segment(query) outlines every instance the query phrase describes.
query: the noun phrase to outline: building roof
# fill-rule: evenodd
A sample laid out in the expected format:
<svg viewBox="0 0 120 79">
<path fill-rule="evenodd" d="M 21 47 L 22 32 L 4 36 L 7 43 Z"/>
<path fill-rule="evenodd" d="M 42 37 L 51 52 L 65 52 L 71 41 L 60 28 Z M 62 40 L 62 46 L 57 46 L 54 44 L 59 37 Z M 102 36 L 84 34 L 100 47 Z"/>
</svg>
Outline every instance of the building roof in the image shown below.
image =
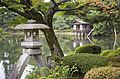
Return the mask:
<svg viewBox="0 0 120 79">
<path fill-rule="evenodd" d="M 87 22 L 86 22 L 75 20 L 72 25 L 80 25 L 82 24 L 85 25 L 83 24 L 88 25 L 90 24 Z"/>
</svg>

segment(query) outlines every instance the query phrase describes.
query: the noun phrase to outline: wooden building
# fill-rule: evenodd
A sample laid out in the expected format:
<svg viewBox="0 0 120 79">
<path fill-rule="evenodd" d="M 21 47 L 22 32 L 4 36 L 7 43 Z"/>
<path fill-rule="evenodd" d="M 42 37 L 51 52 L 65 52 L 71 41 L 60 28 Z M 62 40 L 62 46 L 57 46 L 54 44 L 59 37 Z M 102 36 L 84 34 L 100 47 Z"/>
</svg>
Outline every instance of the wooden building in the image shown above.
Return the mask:
<svg viewBox="0 0 120 79">
<path fill-rule="evenodd" d="M 90 24 L 87 22 L 74 21 L 72 25 L 73 31 L 76 36 L 83 36 L 83 37 L 87 35 L 91 30 Z"/>
</svg>

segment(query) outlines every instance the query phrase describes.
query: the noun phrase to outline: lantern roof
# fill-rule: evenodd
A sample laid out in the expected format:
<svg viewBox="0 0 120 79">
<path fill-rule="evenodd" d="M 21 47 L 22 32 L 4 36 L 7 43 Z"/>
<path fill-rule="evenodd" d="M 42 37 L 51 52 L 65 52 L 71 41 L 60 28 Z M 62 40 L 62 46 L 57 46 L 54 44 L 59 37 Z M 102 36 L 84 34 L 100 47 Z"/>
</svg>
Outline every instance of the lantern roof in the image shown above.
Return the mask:
<svg viewBox="0 0 120 79">
<path fill-rule="evenodd" d="M 39 24 L 35 22 L 37 21 L 32 20 L 28 20 L 27 24 L 20 24 L 15 27 L 15 29 L 23 30 L 27 30 L 38 29 L 36 30 L 45 29 L 49 29 L 49 27 L 48 26 L 44 24 Z"/>
</svg>

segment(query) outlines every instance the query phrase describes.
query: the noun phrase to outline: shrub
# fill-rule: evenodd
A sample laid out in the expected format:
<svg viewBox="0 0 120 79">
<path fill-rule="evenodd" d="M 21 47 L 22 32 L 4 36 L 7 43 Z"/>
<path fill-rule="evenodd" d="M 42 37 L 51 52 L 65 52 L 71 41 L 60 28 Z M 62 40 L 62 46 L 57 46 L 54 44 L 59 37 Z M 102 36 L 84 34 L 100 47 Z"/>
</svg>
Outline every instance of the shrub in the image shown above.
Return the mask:
<svg viewBox="0 0 120 79">
<path fill-rule="evenodd" d="M 37 68 L 34 68 L 32 72 L 31 72 L 27 75 L 26 79 L 37 79 L 42 76 L 43 77 L 48 76 L 50 74 L 50 70 L 49 69 L 45 67 L 40 67 L 42 68 L 35 67 Z"/>
<path fill-rule="evenodd" d="M 102 52 L 101 55 L 107 57 L 109 57 L 120 56 L 120 48 L 115 49 L 117 50 L 107 50 Z"/>
<path fill-rule="evenodd" d="M 76 71 L 76 67 L 74 66 L 71 68 L 75 70 L 73 71 L 67 66 L 59 65 L 61 66 L 56 66 L 55 69 L 49 69 L 46 67 L 36 68 L 28 75 L 27 75 L 26 79 L 79 79 L 76 77 L 72 77 L 72 72 Z"/>
<path fill-rule="evenodd" d="M 120 79 L 120 68 L 118 67 L 102 67 L 98 68 L 94 68 L 89 71 L 85 74 L 84 79 Z"/>
<path fill-rule="evenodd" d="M 84 45 L 76 48 L 75 53 L 89 53 L 96 54 L 101 53 L 101 47 L 97 46 L 98 45 L 86 44 L 88 45 Z"/>
<path fill-rule="evenodd" d="M 79 72 L 83 75 L 89 70 L 92 68 L 97 67 L 106 66 L 107 64 L 106 58 L 102 56 L 95 54 L 81 53 L 80 54 L 78 53 L 70 55 L 69 55 L 65 57 L 63 57 L 63 64 L 66 65 L 67 65 L 71 67 L 76 64 L 77 67 L 78 65 Z"/>
</svg>

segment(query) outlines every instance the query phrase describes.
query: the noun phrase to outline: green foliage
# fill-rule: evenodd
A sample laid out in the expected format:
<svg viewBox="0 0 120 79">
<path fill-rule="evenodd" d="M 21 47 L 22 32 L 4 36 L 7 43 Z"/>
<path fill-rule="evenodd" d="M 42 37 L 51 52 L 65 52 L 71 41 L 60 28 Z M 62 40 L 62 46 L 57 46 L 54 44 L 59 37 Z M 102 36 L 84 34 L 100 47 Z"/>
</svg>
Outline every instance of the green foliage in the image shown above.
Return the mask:
<svg viewBox="0 0 120 79">
<path fill-rule="evenodd" d="M 19 9 L 25 7 L 25 5 L 21 4 L 13 4 L 11 5 L 7 8 L 12 8 Z"/>
<path fill-rule="evenodd" d="M 83 20 L 88 22 L 94 27 L 94 31 L 92 33 L 93 36 L 103 35 L 107 36 L 115 34 L 114 33 L 113 29 L 114 27 L 117 28 L 117 32 L 119 32 L 120 20 L 119 16 L 120 17 L 119 11 L 114 8 L 113 8 L 109 10 L 104 10 L 104 11 L 102 10 L 106 8 L 102 6 L 103 7 L 99 7 L 102 5 L 99 4 L 99 0 L 96 0 L 96 1 L 95 5 L 94 3 L 92 4 L 97 6 L 86 6 L 82 9 L 82 13 L 79 14 L 80 18 L 82 17 Z M 106 1 L 100 1 L 101 4 L 107 7 L 110 7 L 110 5 L 114 6 L 117 4 L 113 1 L 115 0 L 112 0 L 112 2 L 108 0 L 104 0 Z"/>
<path fill-rule="evenodd" d="M 100 54 L 103 56 L 108 57 L 120 56 L 120 48 L 115 49 L 117 50 L 110 50 L 104 51 Z"/>
<path fill-rule="evenodd" d="M 44 0 L 32 0 L 32 2 L 33 6 L 29 9 L 33 9 L 33 8 L 39 11 L 39 10 L 43 12 L 44 13 L 46 13 L 50 8 L 50 2 L 44 2 Z"/>
<path fill-rule="evenodd" d="M 67 65 L 71 67 L 76 64 L 76 67 L 77 65 L 81 74 L 85 74 L 86 72 L 92 68 L 101 67 L 102 66 L 106 66 L 108 64 L 105 57 L 99 56 L 101 55 L 94 54 L 80 53 L 81 54 L 77 53 L 75 54 L 69 55 L 63 58 L 63 64 Z"/>
<path fill-rule="evenodd" d="M 48 77 L 48 78 L 59 79 L 65 78 L 65 79 L 73 77 L 71 76 L 73 75 L 71 74 L 76 71 L 76 67 L 74 65 L 71 69 L 67 66 L 55 66 L 57 67 L 53 70 L 51 70 L 51 72 L 49 76 Z M 72 70 L 73 68 L 75 70 L 73 71 Z M 72 73 L 70 72 L 72 71 Z M 47 79 L 47 78 L 46 77 L 46 79 Z"/>
<path fill-rule="evenodd" d="M 89 71 L 85 74 L 84 79 L 120 79 L 120 68 L 118 67 L 102 67 L 98 68 L 94 68 Z"/>
<path fill-rule="evenodd" d="M 101 12 L 99 11 L 94 10 L 90 10 L 88 14 L 86 14 L 85 20 L 87 20 L 91 23 L 94 23 L 96 21 L 97 23 L 98 19 L 98 18 L 100 15 Z M 99 19 L 100 19 L 101 18 L 99 18 Z"/>
<path fill-rule="evenodd" d="M 100 37 L 102 36 L 98 37 L 92 38 L 93 43 L 100 46 L 102 50 L 104 50 L 113 49 L 114 37 Z M 120 38 L 117 38 L 117 40 L 118 46 L 116 44 L 116 49 L 120 44 L 119 45 L 119 40 Z"/>
<path fill-rule="evenodd" d="M 26 23 L 27 21 L 27 19 L 23 17 L 19 16 L 15 16 L 17 17 L 11 18 L 11 20 L 9 20 L 7 24 L 12 28 L 13 28 L 17 25 L 22 23 Z"/>
<path fill-rule="evenodd" d="M 0 36 L 1 36 L 3 32 L 4 32 L 2 28 L 0 28 Z"/>
<path fill-rule="evenodd" d="M 108 21 L 102 21 L 104 22 L 99 22 L 94 24 L 94 32 L 92 34 L 93 36 L 102 35 L 106 36 L 109 35 L 109 36 L 112 35 L 113 31 L 113 29 L 109 23 Z M 109 31 L 108 32 L 108 30 L 109 30 Z"/>
<path fill-rule="evenodd" d="M 65 22 L 65 21 L 64 17 L 60 16 L 55 16 L 54 19 L 54 24 L 53 22 L 54 28 L 54 29 L 58 30 L 62 30 L 67 29 L 71 26 L 69 25 Z M 56 20 L 55 21 L 55 19 L 56 19 Z"/>
<path fill-rule="evenodd" d="M 103 35 L 107 35 L 105 36 L 110 35 L 113 33 L 113 27 L 116 25 L 113 25 L 113 20 L 114 22 L 113 18 L 114 17 L 112 17 L 108 14 L 104 12 L 102 12 L 98 10 L 97 9 L 97 8 L 92 9 L 94 10 L 89 10 L 89 8 L 87 14 L 86 12 L 86 17 L 83 17 L 84 20 L 88 22 L 94 27 L 94 31 L 92 33 L 93 36 Z"/>
<path fill-rule="evenodd" d="M 50 70 L 46 67 L 36 68 L 38 67 L 34 68 L 32 72 L 27 75 L 26 79 L 37 79 L 42 76 L 45 77 L 49 75 L 50 74 Z"/>
<path fill-rule="evenodd" d="M 88 44 L 86 45 L 85 45 L 78 47 L 75 49 L 75 53 L 91 53 L 96 54 L 101 53 L 101 47 L 96 45 Z"/>
<path fill-rule="evenodd" d="M 71 78 L 72 78 L 72 73 L 76 71 L 76 67 L 74 65 L 71 69 L 67 66 L 65 66 L 59 65 L 61 66 L 56 66 L 55 69 L 50 69 L 46 67 L 39 68 L 35 68 L 29 75 L 27 75 L 26 79 L 61 79 L 66 78 L 64 79 Z M 73 69 L 74 69 L 74 70 L 73 71 Z"/>
<path fill-rule="evenodd" d="M 11 33 L 5 32 L 1 27 L 0 29 L 0 35 L 1 39 L 2 39 Z"/>
</svg>

